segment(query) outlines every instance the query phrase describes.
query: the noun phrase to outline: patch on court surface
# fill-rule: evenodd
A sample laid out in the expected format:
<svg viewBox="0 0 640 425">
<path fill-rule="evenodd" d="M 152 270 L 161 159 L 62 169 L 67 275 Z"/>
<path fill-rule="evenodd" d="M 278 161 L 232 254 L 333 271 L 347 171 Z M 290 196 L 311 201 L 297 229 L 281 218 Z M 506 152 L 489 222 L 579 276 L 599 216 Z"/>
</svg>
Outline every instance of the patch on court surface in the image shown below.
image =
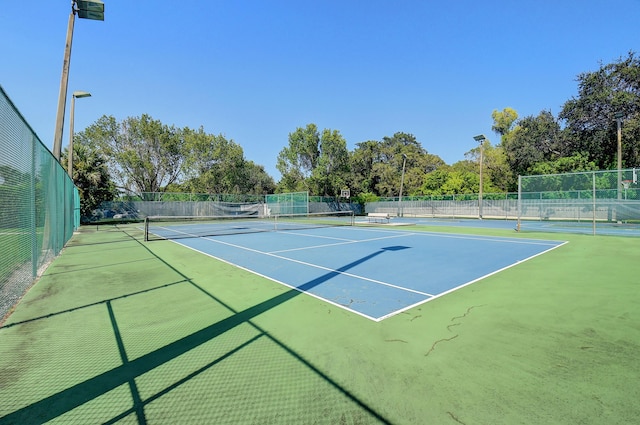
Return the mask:
<svg viewBox="0 0 640 425">
<path fill-rule="evenodd" d="M 563 245 L 562 241 L 491 237 L 427 232 L 414 232 L 374 228 L 345 227 L 328 228 L 185 238 L 174 241 L 207 255 L 239 267 L 373 320 L 379 321 L 465 286 Z"/>
</svg>

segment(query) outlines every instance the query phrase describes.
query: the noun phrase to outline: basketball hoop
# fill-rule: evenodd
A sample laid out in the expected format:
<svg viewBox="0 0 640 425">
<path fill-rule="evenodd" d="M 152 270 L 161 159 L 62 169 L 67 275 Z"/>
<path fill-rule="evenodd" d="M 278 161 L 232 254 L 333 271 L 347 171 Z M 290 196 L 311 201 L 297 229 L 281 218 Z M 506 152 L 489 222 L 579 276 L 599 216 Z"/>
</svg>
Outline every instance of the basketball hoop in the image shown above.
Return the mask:
<svg viewBox="0 0 640 425">
<path fill-rule="evenodd" d="M 622 183 L 624 189 L 627 190 L 632 182 L 632 180 L 623 180 Z"/>
</svg>

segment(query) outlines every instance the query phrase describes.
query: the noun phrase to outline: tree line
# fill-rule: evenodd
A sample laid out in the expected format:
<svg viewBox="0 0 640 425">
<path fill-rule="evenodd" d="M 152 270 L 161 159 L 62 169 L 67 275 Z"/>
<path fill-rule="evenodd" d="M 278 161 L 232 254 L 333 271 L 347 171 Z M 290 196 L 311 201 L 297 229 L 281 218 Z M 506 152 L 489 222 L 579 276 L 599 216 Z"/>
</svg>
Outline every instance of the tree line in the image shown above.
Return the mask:
<svg viewBox="0 0 640 425">
<path fill-rule="evenodd" d="M 347 147 L 347 142 L 337 129 L 317 129 L 312 122 L 289 133 L 287 143 L 279 153 L 276 166 L 282 177 L 276 183 L 263 166 L 245 158 L 242 146 L 220 135 L 208 134 L 203 128 L 195 129 L 171 127 L 143 113 L 141 117 L 130 117 L 119 122 L 112 116 L 104 116 L 74 137 L 74 181 L 81 193 L 84 216 L 103 201 L 114 199 L 119 191 L 141 195 L 146 192 L 168 192 L 254 194 L 308 190 L 311 195 L 338 197 L 343 189 L 349 189 L 355 199 L 364 202 L 381 197 L 398 196 L 404 168 L 403 194 L 408 196 L 477 193 L 480 185 L 480 145 L 465 153 L 463 160 L 449 165 L 436 155 L 430 154 L 411 133 L 400 132 L 374 140 L 357 143 L 351 152 Z M 622 123 L 622 167 L 640 166 L 640 60 L 633 51 L 613 63 L 600 65 L 598 70 L 577 75 L 578 94 L 566 101 L 557 117 L 547 110 L 536 115 L 519 117 L 517 111 L 509 107 L 492 112 L 495 143 L 482 143 L 484 193 L 516 191 L 518 175 L 549 174 L 617 168 L 617 124 Z M 67 164 L 65 151 L 62 164 Z"/>
</svg>

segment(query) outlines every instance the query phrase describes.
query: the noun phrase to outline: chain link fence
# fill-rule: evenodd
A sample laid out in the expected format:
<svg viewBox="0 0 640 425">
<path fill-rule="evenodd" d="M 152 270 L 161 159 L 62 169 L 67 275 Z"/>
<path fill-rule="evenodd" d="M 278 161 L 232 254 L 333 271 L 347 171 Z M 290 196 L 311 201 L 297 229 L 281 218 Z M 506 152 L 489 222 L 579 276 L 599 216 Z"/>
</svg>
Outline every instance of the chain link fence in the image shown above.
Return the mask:
<svg viewBox="0 0 640 425">
<path fill-rule="evenodd" d="M 0 324 L 38 276 L 61 250 L 79 224 L 79 194 L 66 172 L 42 143 L 0 86 L 0 245 L 2 249 L 0 260 Z"/>
<path fill-rule="evenodd" d="M 570 226 L 574 232 L 589 233 L 603 233 L 612 226 L 621 230 L 626 228 L 630 229 L 640 226 L 640 189 L 638 185 L 638 176 L 640 169 L 629 169 L 582 172 L 549 175 L 519 176 L 518 229 L 539 230 L 549 231 Z"/>
</svg>

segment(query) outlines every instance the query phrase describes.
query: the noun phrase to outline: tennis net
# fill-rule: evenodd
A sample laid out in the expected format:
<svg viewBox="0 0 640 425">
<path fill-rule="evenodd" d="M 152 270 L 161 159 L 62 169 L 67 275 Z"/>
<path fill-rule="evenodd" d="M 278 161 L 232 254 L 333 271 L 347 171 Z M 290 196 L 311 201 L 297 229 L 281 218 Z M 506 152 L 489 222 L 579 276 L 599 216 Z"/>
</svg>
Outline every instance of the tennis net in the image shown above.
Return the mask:
<svg viewBox="0 0 640 425">
<path fill-rule="evenodd" d="M 145 241 L 188 238 L 264 232 L 300 230 L 325 227 L 354 226 L 354 211 L 337 211 L 335 212 L 295 214 L 283 214 L 263 216 L 257 215 L 219 216 L 151 216 L 145 218 L 144 233 Z"/>
</svg>

